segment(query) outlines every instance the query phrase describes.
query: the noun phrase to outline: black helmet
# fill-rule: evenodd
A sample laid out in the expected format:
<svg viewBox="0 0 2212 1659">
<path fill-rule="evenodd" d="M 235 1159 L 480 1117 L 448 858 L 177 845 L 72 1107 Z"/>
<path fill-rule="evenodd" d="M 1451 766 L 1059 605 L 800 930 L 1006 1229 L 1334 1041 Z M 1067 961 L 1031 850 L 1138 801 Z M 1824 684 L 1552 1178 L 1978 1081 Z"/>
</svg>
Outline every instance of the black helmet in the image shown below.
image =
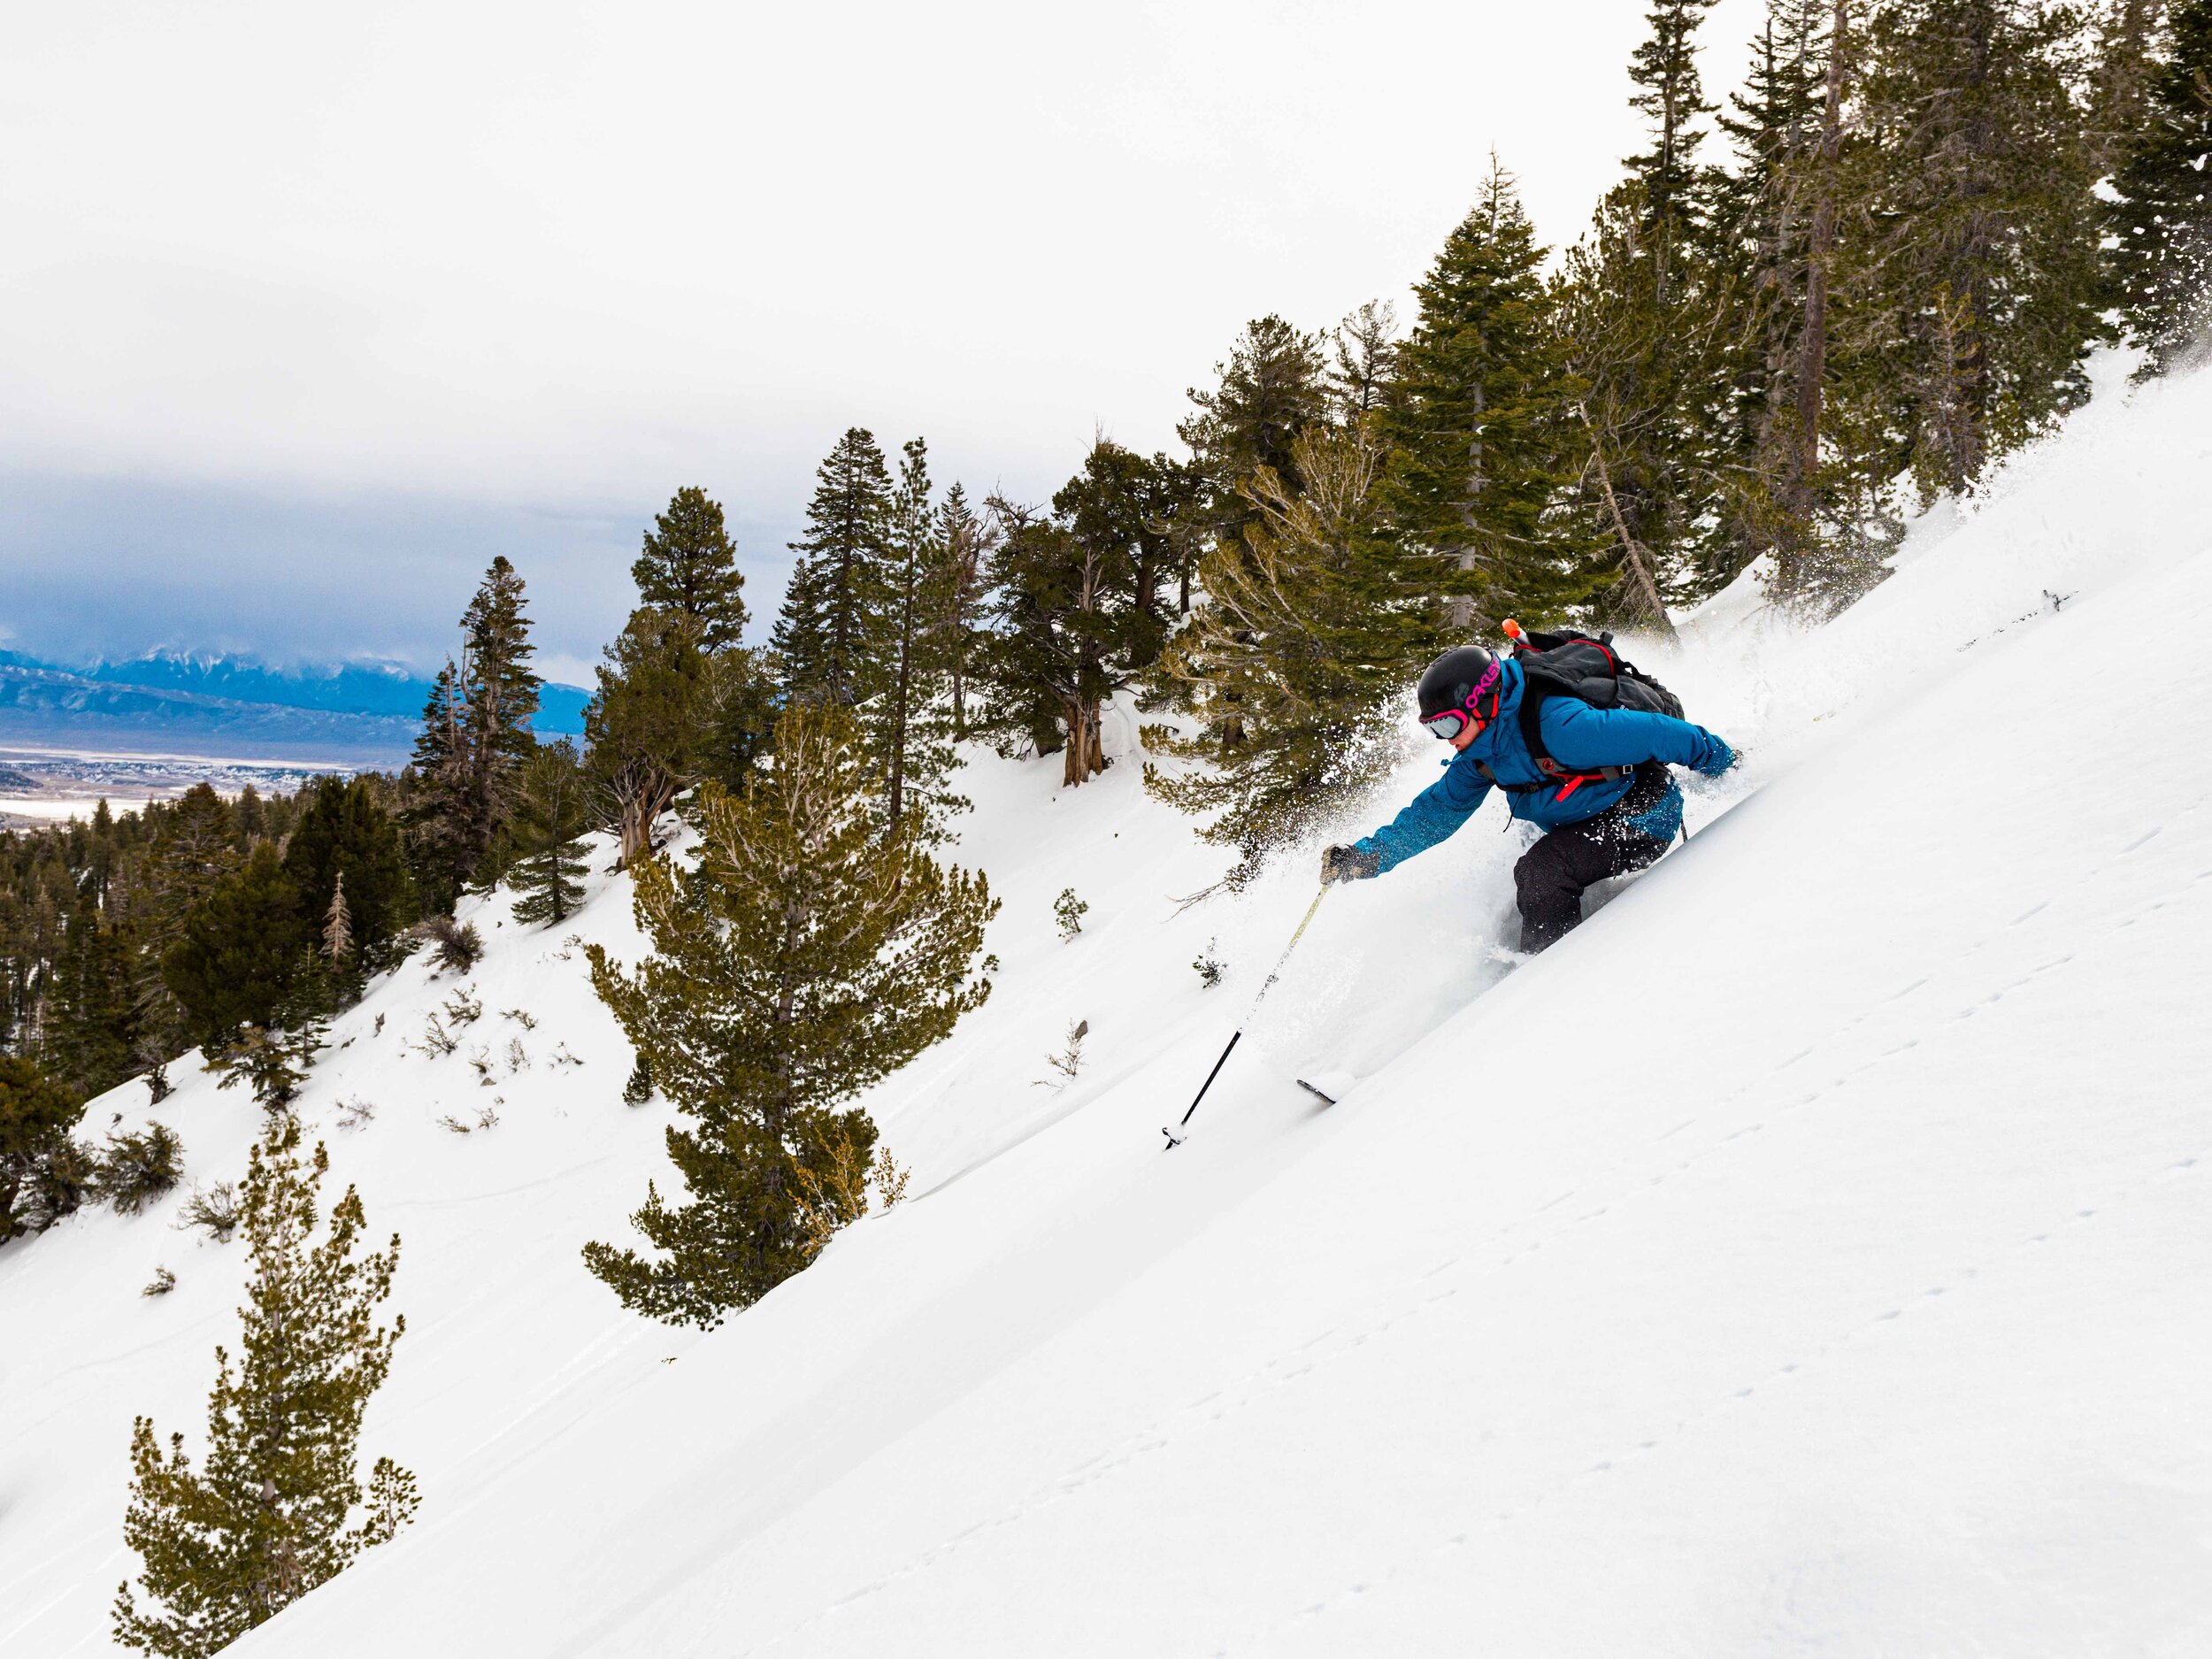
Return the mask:
<svg viewBox="0 0 2212 1659">
<path fill-rule="evenodd" d="M 1494 695 L 1499 688 L 1499 672 L 1496 656 L 1480 645 L 1466 645 L 1447 651 L 1431 664 L 1419 681 L 1417 693 L 1419 715 L 1424 723 L 1451 711 L 1473 712 L 1473 699 L 1485 695 Z"/>
</svg>

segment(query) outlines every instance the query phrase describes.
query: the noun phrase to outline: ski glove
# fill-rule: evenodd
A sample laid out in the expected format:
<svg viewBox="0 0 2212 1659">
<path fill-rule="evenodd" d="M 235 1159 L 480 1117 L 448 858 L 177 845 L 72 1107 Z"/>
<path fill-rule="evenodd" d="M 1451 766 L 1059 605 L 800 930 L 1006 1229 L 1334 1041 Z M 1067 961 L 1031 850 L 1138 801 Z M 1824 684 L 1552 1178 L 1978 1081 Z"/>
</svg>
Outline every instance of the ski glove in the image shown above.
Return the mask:
<svg viewBox="0 0 2212 1659">
<path fill-rule="evenodd" d="M 1737 764 L 1740 757 L 1728 744 L 1716 734 L 1705 733 L 1708 755 L 1694 769 L 1706 777 L 1719 777 Z"/>
<path fill-rule="evenodd" d="M 1373 852 L 1363 852 L 1352 845 L 1331 845 L 1323 855 L 1320 879 L 1323 885 L 1374 877 L 1379 873 L 1380 855 Z"/>
</svg>

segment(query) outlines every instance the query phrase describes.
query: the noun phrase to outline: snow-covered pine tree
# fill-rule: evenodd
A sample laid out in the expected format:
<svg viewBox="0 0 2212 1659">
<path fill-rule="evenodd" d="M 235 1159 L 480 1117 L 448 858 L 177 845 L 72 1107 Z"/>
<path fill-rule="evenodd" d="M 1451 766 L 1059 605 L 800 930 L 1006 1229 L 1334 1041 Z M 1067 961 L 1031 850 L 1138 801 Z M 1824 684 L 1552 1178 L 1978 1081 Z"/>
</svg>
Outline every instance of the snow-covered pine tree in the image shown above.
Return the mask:
<svg viewBox="0 0 2212 1659">
<path fill-rule="evenodd" d="M 1453 231 L 1417 291 L 1420 311 L 1415 326 L 1399 350 L 1397 390 L 1381 414 L 1383 439 L 1394 452 L 1381 488 L 1395 525 L 1414 542 L 1448 559 L 1449 572 L 1439 580 L 1449 626 L 1461 635 L 1511 617 L 1555 619 L 1586 595 L 1589 586 L 1545 524 L 1545 512 L 1559 485 L 1556 432 L 1565 390 L 1541 273 L 1544 255 L 1509 174 L 1494 160 L 1476 206 Z M 1282 488 L 1294 495 L 1303 484 L 1279 472 Z"/>
<path fill-rule="evenodd" d="M 742 598 L 743 575 L 737 568 L 735 546 L 726 527 L 723 508 L 698 488 L 680 488 L 665 511 L 656 517 L 654 528 L 645 533 L 642 551 L 631 568 L 642 606 L 686 614 L 699 624 L 699 648 L 710 652 L 736 645 L 749 614 Z"/>
<path fill-rule="evenodd" d="M 365 1488 L 356 1467 L 363 1411 L 387 1374 L 404 1319 L 376 1325 L 399 1258 L 397 1235 L 383 1252 L 356 1254 L 367 1224 L 359 1197 L 350 1187 L 329 1213 L 327 1234 L 318 1241 L 319 1194 L 328 1161 L 320 1144 L 302 1170 L 297 1122 L 285 1117 L 254 1151 L 241 1194 L 239 1223 L 250 1259 L 239 1363 L 219 1347 L 204 1465 L 196 1470 L 180 1433 L 164 1449 L 150 1419 L 138 1418 L 130 1445 L 133 1477 L 124 1540 L 141 1556 L 142 1605 L 127 1582 L 118 1588 L 112 1632 L 119 1644 L 172 1659 L 206 1659 L 348 1566 L 362 1550 L 388 1540 L 411 1518 L 418 1502 L 412 1474 L 380 1457 Z"/>
<path fill-rule="evenodd" d="M 1393 533 L 1375 501 L 1381 457 L 1371 419 L 1342 428 L 1309 427 L 1294 446 L 1304 492 L 1294 495 L 1267 468 L 1245 487 L 1258 517 L 1247 532 L 1242 554 L 1217 546 L 1199 565 L 1204 603 L 1163 652 L 1161 673 L 1180 685 L 1204 732 L 1221 726 L 1230 701 L 1242 726 L 1241 741 L 1224 748 L 1204 736 L 1179 739 L 1165 727 L 1146 728 L 1147 749 L 1196 764 L 1174 774 L 1148 762 L 1147 789 L 1185 811 L 1210 818 L 1201 835 L 1240 855 L 1229 883 L 1239 887 L 1258 871 L 1270 851 L 1296 839 L 1388 770 L 1401 750 L 1393 725 L 1394 698 L 1449 639 L 1435 601 L 1440 557 Z"/>
<path fill-rule="evenodd" d="M 790 546 L 797 557 L 772 637 L 789 695 L 803 698 L 826 697 L 853 707 L 882 695 L 886 682 L 886 620 L 891 588 L 888 537 L 893 488 L 881 450 L 870 432 L 855 426 L 844 433 L 818 471 L 818 484 L 808 510 L 807 536 Z"/>
<path fill-rule="evenodd" d="M 2212 328 L 2212 0 L 2180 0 L 2170 14 L 2170 47 L 2148 90 L 2148 109 L 2140 126 L 2124 141 L 2112 184 L 2117 199 L 2107 207 L 2107 227 L 2117 242 L 2112 256 L 2123 315 L 2131 339 L 2149 350 L 2145 373 L 2162 373 Z"/>
<path fill-rule="evenodd" d="M 584 774 L 574 745 L 566 738 L 541 745 L 523 774 L 511 833 L 517 855 L 508 878 L 518 894 L 513 912 L 518 924 L 555 926 L 565 920 L 582 900 L 587 858 L 580 838 L 587 828 Z"/>
<path fill-rule="evenodd" d="M 630 1306 L 656 1318 L 710 1327 L 805 1266 L 811 1256 L 798 1170 L 821 1174 L 838 1140 L 864 1156 L 876 1134 L 864 1113 L 838 1105 L 942 1038 L 988 995 L 988 979 L 970 977 L 995 905 L 983 877 L 938 865 L 918 846 L 911 821 L 883 837 L 868 787 L 871 768 L 852 716 L 833 703 L 800 703 L 779 722 L 773 767 L 739 796 L 703 785 L 698 813 L 703 844 L 695 871 L 651 858 L 637 866 L 634 910 L 655 953 L 626 972 L 597 944 L 589 949 L 593 985 L 623 1026 L 652 1079 L 687 1121 L 666 1136 L 688 1196 L 665 1199 L 654 1187 L 633 1220 L 656 1255 L 595 1242 L 585 1248 L 586 1264 Z"/>
</svg>

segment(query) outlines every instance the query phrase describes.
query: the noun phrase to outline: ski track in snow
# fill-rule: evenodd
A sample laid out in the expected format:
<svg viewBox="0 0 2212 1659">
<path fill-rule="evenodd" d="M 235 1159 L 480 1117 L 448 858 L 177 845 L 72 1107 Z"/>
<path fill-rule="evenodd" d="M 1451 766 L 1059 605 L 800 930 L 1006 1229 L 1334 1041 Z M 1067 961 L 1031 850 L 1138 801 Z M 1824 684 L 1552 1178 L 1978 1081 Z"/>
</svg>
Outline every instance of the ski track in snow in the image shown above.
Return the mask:
<svg viewBox="0 0 2212 1659">
<path fill-rule="evenodd" d="M 2212 376 L 2121 394 L 2108 363 L 2096 403 L 2004 471 L 1970 511 L 1946 505 L 1913 530 L 1893 580 L 1829 629 L 1794 634 L 1741 581 L 1689 621 L 1678 656 L 1633 646 L 1703 721 L 1747 745 L 1743 772 L 1687 789 L 1691 841 L 1605 890 L 1585 931 L 1534 962 L 1492 961 L 1522 842 L 1494 804 L 1447 847 L 1328 902 L 1176 1152 L 1158 1148 L 1311 895 L 1310 848 L 1290 852 L 1242 897 L 1175 910 L 1226 863 L 1140 788 L 1132 709 L 1109 712 L 1110 772 L 1062 792 L 1056 764 L 974 757 L 956 853 L 1002 896 L 997 992 L 949 1041 L 863 1097 L 916 1179 L 906 1206 L 847 1231 L 816 1267 L 711 1335 L 631 1318 L 576 1261 L 667 1176 L 664 1104 L 618 1105 L 628 1056 L 567 941 L 514 930 L 503 895 L 472 907 L 491 949 L 459 981 L 410 964 L 336 1024 L 302 1110 L 380 1228 L 406 1238 L 393 1305 L 410 1324 L 363 1440 L 421 1476 L 419 1525 L 235 1650 L 368 1659 L 404 1652 L 552 1655 L 1544 1654 L 2193 1655 L 2212 1649 L 2212 1433 L 2199 1403 L 2211 1355 L 2210 1030 L 2212 790 L 2177 760 L 2212 744 L 2212 673 L 2184 661 L 2150 697 L 2103 674 L 2099 643 L 2152 611 L 2195 634 L 2212 625 L 2212 553 L 2194 484 L 2212 465 Z M 0 1653 L 32 1659 L 102 1648 L 113 1586 L 134 1568 L 119 1533 L 130 1417 L 143 1410 L 199 1446 L 214 1344 L 233 1339 L 241 1254 L 170 1230 L 182 1192 L 139 1219 L 87 1214 L 0 1259 Z M 190 1183 L 236 1178 L 257 1114 L 187 1064 L 157 1114 L 134 1084 L 94 1104 L 87 1129 L 159 1117 L 184 1136 Z M 561 931 L 636 956 L 624 884 L 595 859 L 587 908 Z M 1344 829 L 1367 828 L 1436 775 L 1433 746 L 1409 735 L 1401 771 Z M 486 1011 L 442 1059 L 417 1048 L 426 1018 L 472 984 Z M 1044 1057 L 1076 1018 L 1093 1025 L 1082 1074 L 1046 1088 Z M 1075 940 L 1056 937 L 1050 900 L 1071 882 L 1093 907 Z M 1333 1108 L 1294 1088 L 1320 1068 L 1356 1078 Z M 436 1125 L 497 1098 L 502 1123 L 464 1137 Z M 1231 967 L 1217 996 L 1187 966 L 1208 945 Z M 180 1270 L 172 1295 L 137 1297 L 156 1263 Z M 377 1106 L 365 1127 L 334 1126 L 344 1097 Z"/>
</svg>

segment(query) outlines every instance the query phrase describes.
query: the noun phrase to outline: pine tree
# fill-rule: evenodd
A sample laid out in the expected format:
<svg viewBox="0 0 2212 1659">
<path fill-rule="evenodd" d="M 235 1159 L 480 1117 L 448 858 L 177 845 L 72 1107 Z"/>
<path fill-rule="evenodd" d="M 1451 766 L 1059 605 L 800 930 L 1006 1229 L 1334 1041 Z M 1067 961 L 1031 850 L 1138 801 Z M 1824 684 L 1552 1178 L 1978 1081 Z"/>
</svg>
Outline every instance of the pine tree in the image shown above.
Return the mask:
<svg viewBox="0 0 2212 1659">
<path fill-rule="evenodd" d="M 243 1025 L 265 1025 L 273 1021 L 313 932 L 297 887 L 285 873 L 274 844 L 259 842 L 239 871 L 223 879 L 186 920 L 179 940 L 160 959 L 163 977 L 184 1012 L 188 1037 L 203 1044 L 220 1044 Z"/>
<path fill-rule="evenodd" d="M 1397 349 L 1397 320 L 1394 308 L 1390 302 L 1370 300 L 1342 319 L 1331 335 L 1331 363 L 1325 376 L 1334 421 L 1349 426 L 1377 412 L 1392 392 Z"/>
<path fill-rule="evenodd" d="M 344 890 L 349 953 L 379 966 L 391 941 L 413 920 L 414 895 L 399 827 L 379 800 L 380 785 L 366 775 L 345 781 L 334 778 L 319 779 L 307 794 L 307 803 L 285 844 L 284 870 L 299 889 L 304 911 L 319 925 L 326 926 L 342 883 Z"/>
<path fill-rule="evenodd" d="M 827 697 L 851 706 L 868 703 L 884 691 L 885 618 L 890 588 L 888 537 L 893 491 L 882 453 L 870 432 L 849 428 L 821 465 L 808 512 L 808 535 L 790 547 L 797 556 L 773 635 L 773 647 L 782 661 L 788 692 L 798 697 Z"/>
<path fill-rule="evenodd" d="M 165 978 L 161 966 L 167 952 L 181 940 L 187 919 L 199 910 L 220 881 L 238 867 L 234 823 L 229 805 L 205 782 L 193 786 L 163 814 L 149 855 L 142 923 L 143 951 L 137 974 L 136 994 L 142 1044 L 150 1052 L 166 1059 L 195 1040 L 187 1035 L 188 1018 Z"/>
<path fill-rule="evenodd" d="M 2079 46 L 2078 14 L 2013 0 L 1893 0 L 1872 15 L 1854 209 L 1875 231 L 1856 251 L 1855 278 L 1870 294 L 1861 325 L 1885 342 L 1872 396 L 1894 399 L 1910 464 L 1924 498 L 1970 489 L 1993 459 L 2043 431 L 2089 395 L 2083 361 L 2091 344 L 2107 334 L 2093 132 L 2070 87 L 2069 66 Z"/>
<path fill-rule="evenodd" d="M 1391 449 L 1384 496 L 1399 529 L 1416 545 L 1445 557 L 1452 572 L 1439 581 L 1450 626 L 1461 634 L 1511 615 L 1535 621 L 1555 618 L 1583 597 L 1588 587 L 1546 531 L 1545 511 L 1559 484 L 1556 429 L 1565 389 L 1540 273 L 1544 255 L 1509 176 L 1494 160 L 1480 200 L 1451 234 L 1417 291 L 1419 319 L 1398 355 L 1397 394 L 1382 413 L 1381 431 Z"/>
<path fill-rule="evenodd" d="M 518 856 L 510 877 L 518 895 L 514 909 L 515 919 L 523 926 L 559 925 L 582 901 L 587 858 L 580 839 L 586 828 L 583 772 L 573 744 L 565 738 L 541 746 L 524 775 L 512 829 Z"/>
<path fill-rule="evenodd" d="M 1659 0 L 1645 16 L 1650 33 L 1632 55 L 1628 78 L 1640 89 L 1630 98 L 1631 106 L 1645 117 L 1652 148 L 1624 162 L 1640 183 L 1640 239 L 1647 250 L 1652 303 L 1662 313 L 1670 307 L 1683 277 L 1678 257 L 1694 241 L 1703 221 L 1707 179 L 1697 160 L 1701 119 L 1716 111 L 1705 99 L 1697 63 L 1695 33 L 1716 0 Z"/>
<path fill-rule="evenodd" d="M 774 766 L 738 797 L 707 785 L 698 812 L 703 846 L 695 872 L 655 858 L 638 866 L 634 907 L 655 954 L 626 973 L 596 944 L 590 950 L 593 985 L 689 1126 L 668 1130 L 668 1148 L 688 1188 L 688 1202 L 671 1202 L 653 1188 L 633 1220 L 658 1257 L 595 1243 L 585 1248 L 586 1263 L 630 1306 L 657 1318 L 710 1327 L 807 1264 L 816 1246 L 803 1217 L 810 1177 L 819 1182 L 841 1148 L 865 1155 L 876 1134 L 865 1114 L 837 1106 L 943 1037 L 988 994 L 988 980 L 969 979 L 994 904 L 983 879 L 939 866 L 918 849 L 910 825 L 882 837 L 866 787 L 869 768 L 852 717 L 837 705 L 800 703 L 785 714 L 776 733 Z"/>
<path fill-rule="evenodd" d="M 735 546 L 726 530 L 722 506 L 697 488 L 681 488 L 644 537 L 642 553 L 631 567 L 641 605 L 685 614 L 698 623 L 700 648 L 711 652 L 736 645 L 749 614 L 742 598 L 743 576 L 737 568 Z"/>
<path fill-rule="evenodd" d="M 949 775 L 960 765 L 942 696 L 949 691 L 931 628 L 929 579 L 941 558 L 935 542 L 937 525 L 924 440 L 917 438 L 903 446 L 899 478 L 888 517 L 887 547 L 889 561 L 886 625 L 889 664 L 883 716 L 872 725 L 884 782 L 882 793 L 886 826 L 895 831 L 910 815 L 925 841 L 941 836 L 943 819 L 969 804 L 950 789 Z"/>
<path fill-rule="evenodd" d="M 1722 586 L 1762 551 L 1802 540 L 1810 516 L 1801 487 L 1811 475 L 1801 435 L 1799 383 L 1811 318 L 1809 289 L 1824 276 L 1813 249 L 1814 222 L 1827 203 L 1832 239 L 1832 199 L 1824 191 L 1818 165 L 1824 137 L 1824 72 L 1832 0 L 1771 0 L 1744 88 L 1717 124 L 1734 143 L 1737 170 L 1714 174 L 1709 236 L 1712 263 L 1733 276 L 1721 332 L 1720 372 L 1727 378 L 1722 434 L 1724 487 L 1710 531 L 1693 549 L 1688 588 L 1700 593 Z"/>
<path fill-rule="evenodd" d="M 1560 294 L 1560 325 L 1570 344 L 1568 365 L 1583 387 L 1573 408 L 1578 534 L 1602 552 L 1593 571 L 1602 581 L 1596 614 L 1672 632 L 1664 603 L 1669 593 L 1698 589 L 1698 568 L 1725 561 L 1698 546 L 1724 518 L 1718 482 L 1727 473 L 1729 350 L 1723 327 L 1731 308 L 1726 273 L 1705 256 L 1712 242 L 1715 176 L 1697 161 L 1711 106 L 1703 96 L 1695 34 L 1712 0 L 1661 0 L 1646 14 L 1650 32 L 1632 57 L 1629 77 L 1639 88 L 1629 103 L 1646 120 L 1649 149 L 1625 160 L 1629 176 L 1601 202 L 1590 234 L 1570 255 Z"/>
<path fill-rule="evenodd" d="M 597 669 L 598 692 L 584 711 L 593 787 L 618 832 L 622 863 L 630 865 L 649 849 L 657 822 L 680 793 L 699 780 L 708 718 L 712 661 L 701 649 L 699 621 L 680 611 L 642 607 L 634 611 Z"/>
<path fill-rule="evenodd" d="M 1233 345 L 1227 360 L 1216 365 L 1217 385 L 1212 390 L 1190 389 L 1187 395 L 1195 410 L 1176 429 L 1194 456 L 1190 517 L 1197 534 L 1210 544 L 1236 547 L 1254 512 L 1240 487 L 1265 465 L 1293 492 L 1302 487 L 1292 448 L 1299 431 L 1327 418 L 1330 396 L 1321 338 L 1299 331 L 1279 316 L 1271 314 L 1249 322 Z M 1190 600 L 1187 583 L 1179 607 L 1187 613 Z"/>
<path fill-rule="evenodd" d="M 356 1465 L 364 1409 L 386 1377 L 404 1320 L 377 1325 L 376 1308 L 388 1298 L 400 1249 L 396 1235 L 384 1252 L 356 1255 L 366 1222 L 360 1199 L 350 1187 L 330 1212 L 326 1236 L 315 1240 L 327 1156 L 319 1144 L 303 1171 L 296 1122 L 283 1118 L 254 1151 L 241 1190 L 240 1225 L 250 1262 L 239 1364 L 218 1347 L 218 1379 L 210 1398 L 206 1463 L 196 1471 L 179 1433 L 164 1450 L 150 1418 L 137 1418 L 131 1444 L 133 1479 L 124 1540 L 141 1557 L 144 1610 L 127 1582 L 119 1586 L 112 1615 L 118 1643 L 170 1659 L 206 1659 L 347 1567 L 363 1550 L 388 1540 L 411 1519 L 418 1502 L 412 1474 L 380 1457 L 364 1490 Z"/>
<path fill-rule="evenodd" d="M 951 485 L 938 513 L 924 596 L 930 654 L 946 678 L 952 738 L 956 742 L 967 738 L 969 726 L 968 691 L 979 661 L 990 562 L 1002 537 L 995 519 L 973 511 L 960 483 Z"/>
<path fill-rule="evenodd" d="M 434 680 L 405 781 L 409 789 L 403 811 L 407 850 L 414 884 L 432 914 L 449 915 L 472 872 L 467 746 L 463 732 L 464 705 L 459 671 L 449 658 Z"/>
<path fill-rule="evenodd" d="M 2111 183 L 2117 199 L 2107 208 L 2107 227 L 2117 242 L 2112 257 L 2121 311 L 2131 338 L 2149 352 L 2144 373 L 2155 375 L 2172 367 L 2212 326 L 2212 0 L 2179 0 L 2171 15 L 2170 52 L 2147 89 L 2147 107 L 2139 125 L 2116 145 L 2120 158 Z"/>
<path fill-rule="evenodd" d="M 462 735 L 466 760 L 465 809 L 472 880 L 486 881 L 496 877 L 495 850 L 510 813 L 521 773 L 536 749 L 530 723 L 537 710 L 541 679 L 528 664 L 536 649 L 529 641 L 530 623 L 525 612 L 524 584 L 504 557 L 495 557 L 461 620 L 465 636 Z"/>
<path fill-rule="evenodd" d="M 1386 772 L 1401 756 L 1394 704 L 1406 686 L 1448 641 L 1434 597 L 1440 578 L 1436 557 L 1409 547 L 1383 524 L 1374 495 L 1380 458 L 1370 422 L 1342 428 L 1309 427 L 1294 446 L 1304 492 L 1294 495 L 1265 468 L 1246 488 L 1259 518 L 1247 533 L 1244 554 L 1217 547 L 1199 567 L 1206 603 L 1163 654 L 1164 672 L 1185 687 L 1204 727 L 1224 724 L 1213 704 L 1233 699 L 1241 740 L 1226 749 L 1154 726 L 1144 733 L 1147 748 L 1200 764 L 1174 776 L 1148 763 L 1147 789 L 1189 813 L 1212 816 L 1201 835 L 1240 854 L 1228 885 L 1240 888 L 1274 849 L 1297 839 Z"/>
<path fill-rule="evenodd" d="M 140 1033 L 134 969 L 139 934 L 127 919 L 106 915 L 91 893 L 81 893 L 65 913 L 61 944 L 48 980 L 42 1058 L 49 1074 L 82 1098 L 98 1094 L 133 1076 Z"/>
<path fill-rule="evenodd" d="M 991 504 L 1002 533 L 988 576 L 995 629 L 986 649 L 989 724 L 1003 733 L 1021 733 L 1040 753 L 1064 752 L 1063 784 L 1078 786 L 1106 767 L 1102 738 L 1102 707 L 1157 657 L 1166 620 L 1145 595 L 1164 564 L 1146 557 L 1157 465 L 1102 439 L 1095 442 L 1082 471 L 1055 495 L 1050 518 L 995 496 Z"/>
<path fill-rule="evenodd" d="M 83 1116 L 82 1098 L 48 1076 L 28 1057 L 0 1053 L 0 1243 L 57 1218 L 51 1204 L 40 1202 L 56 1163 L 66 1165 L 72 1159 L 71 1133 Z M 62 1213 L 74 1205 L 65 1202 Z"/>
</svg>

